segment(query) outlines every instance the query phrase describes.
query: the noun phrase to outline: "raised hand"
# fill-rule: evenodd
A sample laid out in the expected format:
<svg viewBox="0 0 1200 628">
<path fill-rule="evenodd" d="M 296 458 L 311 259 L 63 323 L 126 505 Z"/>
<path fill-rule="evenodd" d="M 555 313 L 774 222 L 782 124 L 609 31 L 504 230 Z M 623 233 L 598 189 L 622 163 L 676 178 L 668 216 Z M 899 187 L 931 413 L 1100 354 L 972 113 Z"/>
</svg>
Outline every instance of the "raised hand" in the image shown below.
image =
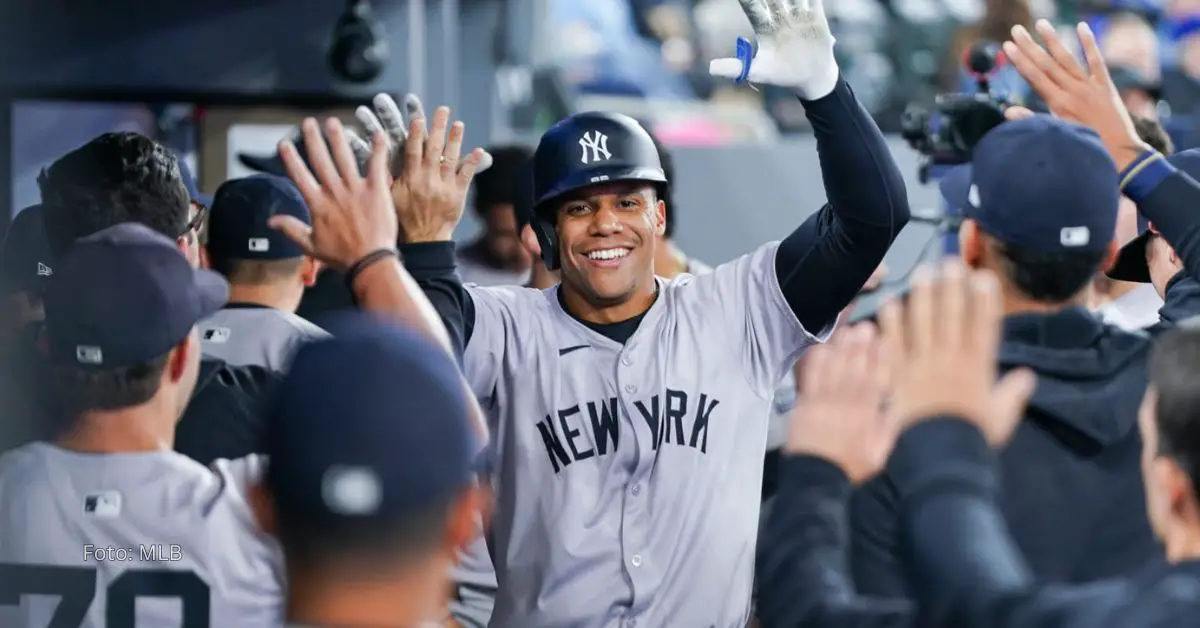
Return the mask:
<svg viewBox="0 0 1200 628">
<path fill-rule="evenodd" d="M 743 82 L 775 85 L 792 89 L 802 98 L 813 100 L 826 96 L 835 88 L 840 73 L 833 51 L 835 41 L 823 8 L 822 0 L 739 0 L 755 32 L 758 49 L 751 60 L 751 46 L 748 40 L 740 37 L 737 43 L 737 57 L 717 59 L 710 62 L 710 74 Z"/>
<path fill-rule="evenodd" d="M 854 484 L 860 484 L 875 476 L 886 463 L 899 432 L 894 416 L 884 412 L 883 404 L 888 388 L 892 366 L 874 327 L 868 322 L 837 331 L 829 344 L 814 346 L 805 356 L 799 403 L 793 411 L 785 452 L 818 456 L 838 465 Z"/>
<path fill-rule="evenodd" d="M 893 391 L 889 408 L 903 428 L 928 418 L 947 415 L 961 417 L 975 424 L 994 446 L 1006 443 L 1017 425 L 1036 383 L 1033 373 L 1026 369 L 1012 370 L 997 382 L 998 354 L 1001 338 L 1002 310 L 998 282 L 990 271 L 968 271 L 959 261 L 949 261 L 938 275 L 927 267 L 919 267 L 911 276 L 911 288 L 904 305 L 892 300 L 881 308 L 878 318 L 887 354 L 893 358 Z"/>
<path fill-rule="evenodd" d="M 1077 30 L 1087 66 L 1082 67 L 1047 20 L 1039 20 L 1035 27 L 1045 43 L 1044 47 L 1036 42 L 1023 26 L 1015 26 L 1012 30 L 1012 40 L 1003 45 L 1006 56 L 1030 85 L 1043 99 L 1052 113 L 1060 118 L 1089 127 L 1096 131 L 1120 170 L 1149 148 L 1138 136 L 1131 119 L 1109 74 L 1094 35 L 1086 23 L 1079 23 Z"/>
<path fill-rule="evenodd" d="M 364 177 L 342 124 L 335 118 L 326 119 L 324 136 L 315 118 L 307 118 L 300 126 L 310 168 L 289 139 L 281 142 L 278 149 L 289 176 L 296 185 L 308 205 L 312 220 L 312 227 L 291 216 L 276 216 L 271 219 L 271 226 L 283 232 L 309 255 L 338 270 L 344 271 L 368 254 L 380 249 L 393 248 L 397 241 L 398 228 L 390 191 L 392 177 L 388 174 L 386 140 L 381 136 L 374 137 Z"/>
<path fill-rule="evenodd" d="M 403 147 L 402 169 L 392 185 L 392 201 L 405 240 L 411 243 L 449 240 L 462 215 L 469 187 L 486 154 L 482 149 L 475 149 L 465 159 L 461 157 L 465 126 L 460 120 L 449 125 L 450 111 L 448 107 L 439 107 L 434 114 L 432 125 L 427 134 L 424 117 L 411 117 Z"/>
<path fill-rule="evenodd" d="M 389 94 L 379 93 L 372 100 L 373 109 L 362 105 L 356 109 L 355 115 L 365 132 L 373 136 L 382 132 L 387 139 L 390 169 L 393 176 L 398 176 L 402 173 L 406 142 L 409 138 L 408 125 L 396 102 Z M 421 100 L 415 94 L 408 94 L 405 99 L 408 121 L 420 120 L 424 130 L 426 117 Z M 484 171 L 492 165 L 492 157 L 485 153 L 483 160 L 476 169 L 476 173 Z"/>
</svg>

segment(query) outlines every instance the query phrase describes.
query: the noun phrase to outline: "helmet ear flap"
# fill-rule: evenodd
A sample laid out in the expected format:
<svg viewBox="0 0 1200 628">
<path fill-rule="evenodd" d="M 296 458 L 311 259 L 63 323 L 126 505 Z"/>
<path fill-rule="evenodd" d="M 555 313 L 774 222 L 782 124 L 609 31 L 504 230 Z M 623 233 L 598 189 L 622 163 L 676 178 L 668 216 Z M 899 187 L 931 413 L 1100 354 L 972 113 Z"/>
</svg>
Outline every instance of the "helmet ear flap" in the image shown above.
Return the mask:
<svg viewBox="0 0 1200 628">
<path fill-rule="evenodd" d="M 538 241 L 541 251 L 541 259 L 548 270 L 555 271 L 559 269 L 559 262 L 558 239 L 554 223 L 548 220 L 539 212 L 535 212 L 534 218 L 530 224 Z"/>
</svg>

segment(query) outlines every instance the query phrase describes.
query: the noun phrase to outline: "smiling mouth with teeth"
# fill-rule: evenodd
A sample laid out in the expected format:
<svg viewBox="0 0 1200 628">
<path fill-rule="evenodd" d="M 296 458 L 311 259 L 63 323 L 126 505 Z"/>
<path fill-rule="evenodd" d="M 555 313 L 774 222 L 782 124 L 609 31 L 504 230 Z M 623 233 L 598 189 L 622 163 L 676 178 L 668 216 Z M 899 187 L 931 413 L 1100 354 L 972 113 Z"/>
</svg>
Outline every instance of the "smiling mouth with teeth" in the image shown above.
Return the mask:
<svg viewBox="0 0 1200 628">
<path fill-rule="evenodd" d="M 621 248 L 615 248 L 613 249 L 607 249 L 589 252 L 587 255 L 588 259 L 603 261 L 616 259 L 625 257 L 630 253 L 629 249 Z"/>
</svg>

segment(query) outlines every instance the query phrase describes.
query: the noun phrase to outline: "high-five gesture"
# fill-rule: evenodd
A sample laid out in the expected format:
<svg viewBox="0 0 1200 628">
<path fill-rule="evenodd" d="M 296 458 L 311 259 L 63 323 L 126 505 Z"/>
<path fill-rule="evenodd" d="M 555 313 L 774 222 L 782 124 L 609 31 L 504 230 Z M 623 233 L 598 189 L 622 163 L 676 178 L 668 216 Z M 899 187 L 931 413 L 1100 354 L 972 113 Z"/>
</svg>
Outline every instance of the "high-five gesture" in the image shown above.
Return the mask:
<svg viewBox="0 0 1200 628">
<path fill-rule="evenodd" d="M 324 136 L 315 118 L 303 121 L 301 131 L 311 171 L 291 141 L 281 141 L 278 149 L 288 173 L 309 206 L 312 222 L 311 228 L 292 216 L 272 217 L 271 226 L 282 231 L 309 255 L 340 271 L 344 271 L 371 252 L 394 247 L 397 240 L 397 220 L 392 207 L 390 188 L 392 178 L 388 172 L 386 142 L 382 136 L 375 136 L 364 178 L 342 124 L 335 117 L 326 120 Z"/>
<path fill-rule="evenodd" d="M 373 109 L 362 105 L 356 109 L 355 115 L 366 133 L 374 137 L 378 133 L 382 132 L 387 139 L 390 169 L 393 176 L 400 176 L 403 166 L 404 148 L 409 136 L 407 123 L 396 102 L 389 94 L 379 93 L 372 100 Z M 414 94 L 408 94 L 405 99 L 405 106 L 408 120 L 427 120 L 421 100 Z M 490 155 L 485 154 L 483 160 L 477 168 L 476 173 L 486 170 L 493 163 Z"/>
<path fill-rule="evenodd" d="M 450 110 L 446 107 L 440 107 L 435 111 L 431 127 L 426 132 L 424 117 L 413 117 L 410 121 L 406 140 L 403 145 L 402 170 L 392 185 L 392 198 L 403 236 L 407 242 L 449 241 L 462 215 L 469 187 L 486 154 L 482 149 L 475 149 L 463 159 L 462 150 L 465 127 L 461 120 L 450 124 Z"/>
<path fill-rule="evenodd" d="M 893 414 L 885 414 L 883 404 L 888 388 L 892 367 L 874 327 L 868 322 L 835 332 L 830 344 L 813 346 L 806 355 L 799 403 L 793 412 L 785 452 L 818 456 L 838 465 L 854 484 L 860 484 L 875 476 L 886 463 L 899 431 Z"/>
<path fill-rule="evenodd" d="M 893 390 L 890 409 L 903 426 L 941 415 L 959 416 L 973 422 L 995 446 L 1006 443 L 1016 426 L 1036 383 L 1033 373 L 1027 370 L 1014 370 L 997 382 L 998 354 L 1001 338 L 1002 309 L 998 283 L 994 275 L 986 271 L 968 271 L 959 261 L 944 264 L 940 276 L 923 266 L 912 273 L 910 291 L 904 305 L 892 300 L 881 308 L 878 318 L 887 354 L 894 360 Z"/>
<path fill-rule="evenodd" d="M 757 41 L 757 53 L 753 54 L 750 42 L 744 38 L 739 38 L 735 58 L 715 59 L 710 64 L 710 73 L 715 76 L 733 79 L 739 83 L 744 82 L 775 85 L 792 89 L 802 98 L 813 100 L 821 98 L 831 93 L 836 85 L 839 73 L 833 50 L 835 41 L 820 0 L 739 0 L 753 28 Z"/>
<path fill-rule="evenodd" d="M 1078 37 L 1083 49 L 1087 67 L 1082 67 L 1050 23 L 1040 19 L 1035 27 L 1045 43 L 1044 47 L 1038 44 L 1023 26 L 1015 26 L 1012 30 L 1012 40 L 1003 44 L 1006 55 L 1029 84 L 1044 100 L 1052 113 L 1060 118 L 1089 127 L 1096 131 L 1119 169 L 1123 169 L 1148 147 L 1138 136 L 1131 119 L 1110 76 L 1094 35 L 1086 23 L 1077 25 Z"/>
</svg>

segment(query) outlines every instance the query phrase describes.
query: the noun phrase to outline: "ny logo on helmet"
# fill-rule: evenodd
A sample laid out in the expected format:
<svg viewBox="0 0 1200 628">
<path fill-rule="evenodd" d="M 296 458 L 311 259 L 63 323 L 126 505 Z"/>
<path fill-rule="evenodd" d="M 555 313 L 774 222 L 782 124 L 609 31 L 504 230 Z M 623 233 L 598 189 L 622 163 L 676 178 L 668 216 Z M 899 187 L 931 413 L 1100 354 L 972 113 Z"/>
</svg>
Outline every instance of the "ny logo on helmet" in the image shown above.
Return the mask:
<svg viewBox="0 0 1200 628">
<path fill-rule="evenodd" d="M 607 148 L 608 137 L 598 131 L 585 132 L 579 141 L 579 144 L 582 150 L 581 161 L 584 164 L 611 159 L 611 154 Z"/>
</svg>

